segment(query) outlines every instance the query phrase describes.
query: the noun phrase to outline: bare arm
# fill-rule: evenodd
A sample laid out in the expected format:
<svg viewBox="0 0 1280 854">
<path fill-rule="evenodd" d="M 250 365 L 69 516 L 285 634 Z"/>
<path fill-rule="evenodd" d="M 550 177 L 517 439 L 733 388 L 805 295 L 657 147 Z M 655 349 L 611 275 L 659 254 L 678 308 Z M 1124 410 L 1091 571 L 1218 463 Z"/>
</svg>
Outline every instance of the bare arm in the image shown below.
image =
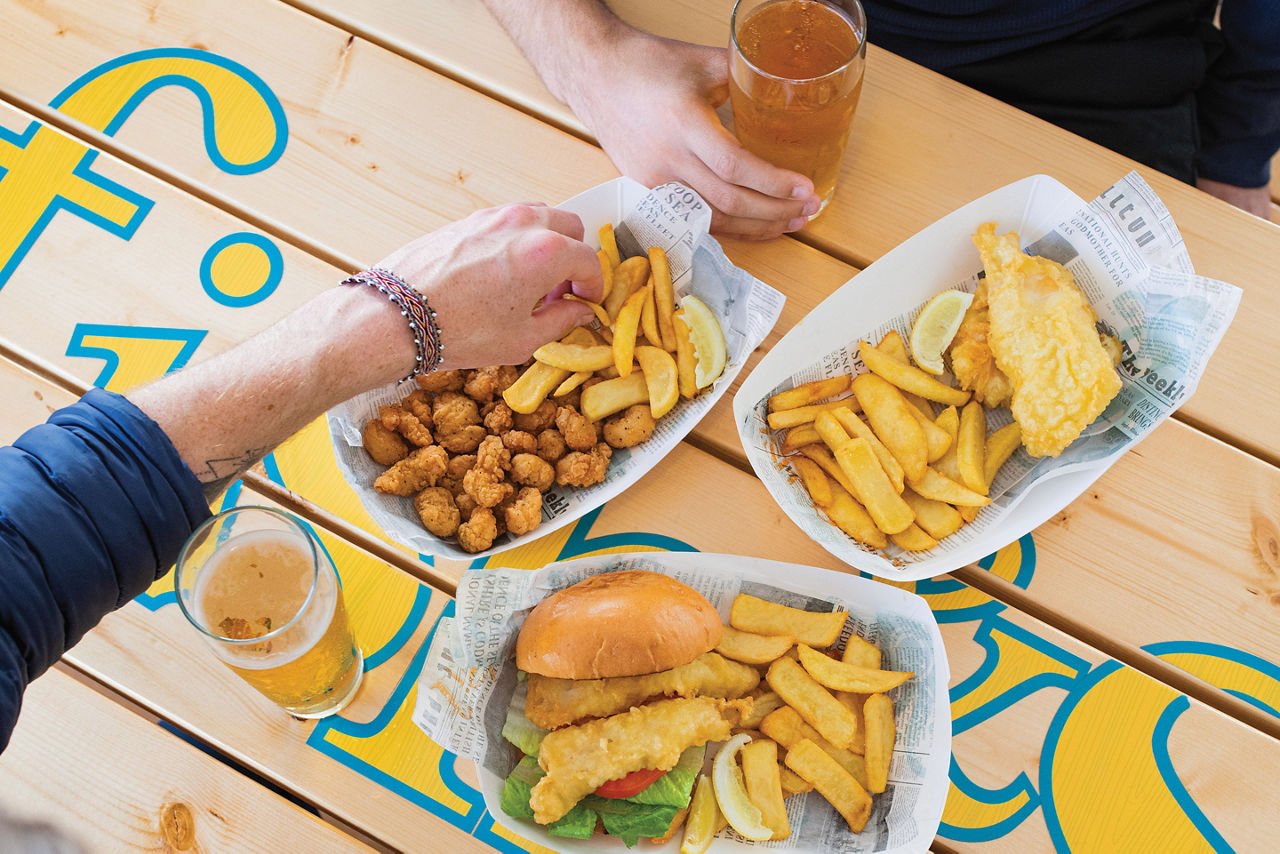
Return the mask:
<svg viewBox="0 0 1280 854">
<path fill-rule="evenodd" d="M 404 378 L 413 367 L 416 351 L 406 320 L 389 300 L 366 286 L 328 288 L 281 321 L 229 351 L 126 393 L 130 400 L 160 425 L 212 499 L 269 451 L 331 407 L 362 392 Z M 376 265 L 391 270 L 427 296 L 441 326 L 445 369 L 521 363 L 540 345 L 591 319 L 590 309 L 573 301 L 553 300 L 533 310 L 541 298 L 569 287 L 584 297 L 598 299 L 601 283 L 597 254 L 582 241 L 582 225 L 576 216 L 537 205 L 515 205 L 480 212 L 412 242 Z"/>
<path fill-rule="evenodd" d="M 515 41 L 550 90 L 587 125 L 621 172 L 651 187 L 675 179 L 697 190 L 714 209 L 712 229 L 721 235 L 761 239 L 802 228 L 819 203 L 808 177 L 775 167 L 750 153 L 724 128 L 714 110 L 729 97 L 726 49 L 686 43 L 649 34 L 622 22 L 598 0 L 485 0 L 486 5 Z"/>
</svg>

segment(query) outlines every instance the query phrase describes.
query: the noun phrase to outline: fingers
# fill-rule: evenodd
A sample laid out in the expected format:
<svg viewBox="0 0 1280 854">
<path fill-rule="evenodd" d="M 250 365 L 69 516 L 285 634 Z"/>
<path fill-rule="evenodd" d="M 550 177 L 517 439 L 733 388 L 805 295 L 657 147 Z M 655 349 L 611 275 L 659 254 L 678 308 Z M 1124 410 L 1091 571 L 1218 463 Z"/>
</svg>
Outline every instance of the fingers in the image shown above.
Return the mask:
<svg viewBox="0 0 1280 854">
<path fill-rule="evenodd" d="M 549 228 L 530 231 L 518 248 L 515 261 L 516 271 L 522 284 L 537 291 L 530 297 L 537 298 L 554 292 L 566 282 L 570 283 L 572 292 L 583 298 L 596 302 L 602 297 L 603 282 L 599 259 L 595 250 L 579 239 Z M 556 225 L 565 226 L 572 225 L 569 221 L 557 217 Z M 577 225 L 580 235 L 582 226 L 576 215 L 568 214 Z"/>
<path fill-rule="evenodd" d="M 594 313 L 589 308 L 575 301 L 561 299 L 543 305 L 533 312 L 525 332 L 528 336 L 528 351 L 530 355 L 539 346 L 549 341 L 558 340 L 575 327 L 589 324 L 594 318 Z"/>
</svg>

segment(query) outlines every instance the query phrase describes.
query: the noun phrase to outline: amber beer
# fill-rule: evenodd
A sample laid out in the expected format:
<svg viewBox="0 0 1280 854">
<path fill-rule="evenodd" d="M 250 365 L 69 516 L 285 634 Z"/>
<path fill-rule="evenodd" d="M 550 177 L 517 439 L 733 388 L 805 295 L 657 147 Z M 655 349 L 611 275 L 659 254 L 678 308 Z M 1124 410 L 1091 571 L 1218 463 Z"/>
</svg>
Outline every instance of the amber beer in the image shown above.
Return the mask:
<svg viewBox="0 0 1280 854">
<path fill-rule="evenodd" d="M 266 507 L 239 507 L 215 516 L 193 535 L 180 557 L 175 582 L 183 612 L 204 634 L 221 660 L 255 689 L 296 717 L 322 717 L 334 713 L 347 704 L 358 688 L 362 673 L 362 654 L 351 633 L 335 569 L 309 532 L 295 518 Z"/>
<path fill-rule="evenodd" d="M 832 196 L 861 89 L 865 60 L 865 16 L 857 0 L 845 0 L 844 8 L 821 0 L 737 0 L 732 17 L 732 42 L 730 54 L 730 94 L 736 136 L 749 151 L 774 164 L 810 177 L 824 209 Z"/>
</svg>

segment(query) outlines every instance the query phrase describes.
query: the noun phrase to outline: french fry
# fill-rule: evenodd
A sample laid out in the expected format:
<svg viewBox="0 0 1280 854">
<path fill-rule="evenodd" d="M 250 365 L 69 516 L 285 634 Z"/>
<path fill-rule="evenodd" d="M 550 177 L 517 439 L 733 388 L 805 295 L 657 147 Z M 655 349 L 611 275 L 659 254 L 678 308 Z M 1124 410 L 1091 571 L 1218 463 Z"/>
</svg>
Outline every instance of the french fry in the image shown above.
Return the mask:
<svg viewBox="0 0 1280 854">
<path fill-rule="evenodd" d="M 842 653 L 842 661 L 859 666 L 875 670 L 881 669 L 882 653 L 878 647 L 856 634 L 852 634 L 847 638 L 845 647 Z"/>
<path fill-rule="evenodd" d="M 632 369 L 632 363 L 639 327 L 640 315 L 648 295 L 649 291 L 643 288 L 627 298 L 618 314 L 614 327 L 614 339 L 612 346 L 614 365 L 622 378 L 628 376 Z"/>
<path fill-rule="evenodd" d="M 935 419 L 935 423 L 947 433 L 951 439 L 953 448 L 958 435 L 959 423 L 959 415 L 956 406 L 952 405 L 945 408 Z"/>
<path fill-rule="evenodd" d="M 816 647 L 828 647 L 836 641 L 849 615 L 844 611 L 807 611 L 764 600 L 748 594 L 738 594 L 730 609 L 730 626 L 739 630 L 764 635 L 781 635 L 794 637 L 797 642 Z"/>
<path fill-rule="evenodd" d="M 992 432 L 986 439 L 984 450 L 984 481 L 987 488 L 984 492 L 988 491 L 996 475 L 1001 467 L 1021 444 L 1020 426 L 1016 422 L 1012 422 Z"/>
<path fill-rule="evenodd" d="M 810 405 L 841 394 L 849 388 L 851 378 L 846 375 L 807 382 L 771 396 L 768 401 L 767 407 L 770 412 Z"/>
<path fill-rule="evenodd" d="M 641 328 L 646 338 L 652 346 L 661 348 L 661 339 L 657 324 L 655 299 L 654 294 L 655 286 L 652 274 L 646 287 L 647 297 L 642 307 L 641 320 Z"/>
<path fill-rule="evenodd" d="M 784 701 L 774 692 L 766 690 L 762 693 L 753 696 L 753 704 L 750 714 L 740 720 L 739 727 L 747 729 L 759 729 L 764 718 L 785 705 Z"/>
<path fill-rule="evenodd" d="M 600 323 L 602 332 L 608 332 L 613 321 L 609 316 L 607 312 L 602 305 L 582 298 L 570 293 L 565 295 L 561 298 L 578 302 L 588 306 L 593 312 Z"/>
<path fill-rule="evenodd" d="M 882 337 L 880 342 L 875 345 L 876 349 L 888 355 L 905 364 L 910 362 L 906 345 L 901 336 L 896 330 L 892 329 Z"/>
<path fill-rule="evenodd" d="M 658 419 L 671 410 L 679 400 L 677 366 L 674 358 L 667 351 L 657 347 L 637 346 L 633 354 L 641 368 L 647 387 L 652 418 Z"/>
<path fill-rule="evenodd" d="M 914 522 L 914 515 L 885 473 L 866 439 L 852 439 L 835 452 L 836 460 L 855 487 L 855 494 L 882 532 L 892 534 L 902 531 Z"/>
<path fill-rule="evenodd" d="M 834 760 L 865 787 L 867 782 L 865 761 L 861 755 L 850 750 L 835 747 L 803 719 L 792 706 L 784 706 L 766 716 L 760 726 L 763 734 L 788 749 L 804 740 L 810 740 Z"/>
<path fill-rule="evenodd" d="M 543 345 L 534 351 L 534 358 L 538 361 L 573 372 L 592 372 L 605 368 L 614 363 L 612 347 L 602 344 L 586 346 L 555 341 Z"/>
<path fill-rule="evenodd" d="M 832 500 L 830 505 L 821 509 L 831 521 L 845 533 L 857 541 L 875 548 L 883 548 L 887 546 L 886 536 L 877 526 L 865 507 L 849 492 L 837 483 L 831 483 Z"/>
<path fill-rule="evenodd" d="M 869 818 L 872 802 L 869 793 L 853 777 L 811 741 L 803 740 L 793 748 L 789 748 L 785 760 L 787 767 L 812 784 L 844 818 L 854 833 L 859 833 L 864 829 Z"/>
<path fill-rule="evenodd" d="M 532 413 L 537 409 L 550 393 L 570 376 L 570 371 L 535 361 L 516 381 L 503 392 L 503 399 L 514 412 L 524 414 Z"/>
<path fill-rule="evenodd" d="M 760 810 L 764 824 L 773 830 L 772 840 L 786 839 L 791 833 L 783 798 L 778 761 L 777 743 L 767 739 L 754 739 L 740 750 L 740 755 L 748 798 Z"/>
<path fill-rule="evenodd" d="M 797 775 L 784 765 L 780 765 L 779 769 L 781 786 L 783 791 L 784 799 L 794 794 L 799 794 L 808 792 L 813 790 L 813 785 Z"/>
<path fill-rule="evenodd" d="M 922 497 L 908 486 L 901 495 L 915 514 L 917 525 L 932 538 L 939 540 L 959 530 L 964 521 L 959 511 L 950 504 Z"/>
<path fill-rule="evenodd" d="M 684 319 L 683 310 L 677 310 L 673 315 L 673 326 L 675 338 L 678 379 L 680 394 L 687 399 L 692 399 L 697 396 L 698 390 L 695 379 L 696 357 L 690 336 L 690 330 Z"/>
<path fill-rule="evenodd" d="M 798 650 L 801 665 L 818 683 L 831 690 L 869 694 L 891 690 L 914 676 L 913 672 L 873 670 L 843 661 L 839 661 L 806 645 L 800 644 Z M 786 699 L 786 694 L 778 693 Z"/>
<path fill-rule="evenodd" d="M 876 458 L 897 492 L 901 493 L 906 483 L 902 466 L 889 450 L 879 439 L 869 425 L 854 413 L 841 410 L 833 410 L 832 414 L 848 432 L 852 437 L 865 439 L 871 447 Z"/>
<path fill-rule="evenodd" d="M 558 386 L 551 394 L 552 397 L 560 397 L 568 394 L 594 375 L 594 371 L 580 371 L 573 374 Z"/>
<path fill-rule="evenodd" d="M 990 503 L 990 499 L 941 474 L 933 468 L 928 468 L 924 476 L 914 481 L 908 480 L 909 485 L 921 496 L 955 505 L 975 506 L 980 507 Z"/>
<path fill-rule="evenodd" d="M 849 441 L 851 437 L 833 412 L 829 410 L 824 410 L 817 413 L 813 422 L 814 430 L 823 443 L 833 452 Z"/>
<path fill-rule="evenodd" d="M 803 424 L 788 431 L 780 448 L 782 455 L 790 454 L 802 447 L 813 444 L 821 444 L 821 439 L 812 424 Z"/>
<path fill-rule="evenodd" d="M 974 506 L 961 506 L 957 508 L 966 523 L 972 522 L 976 517 L 981 508 Z"/>
<path fill-rule="evenodd" d="M 606 223 L 600 227 L 598 233 L 601 250 L 609 262 L 611 268 L 616 267 L 621 263 L 620 255 L 616 241 L 616 237 L 612 223 Z"/>
<path fill-rule="evenodd" d="M 908 410 L 916 419 L 925 435 L 927 450 L 927 461 L 931 463 L 940 458 L 950 447 L 953 443 L 954 439 L 946 430 L 936 424 L 931 412 L 927 416 L 915 407 L 908 398 L 907 393 L 902 393 L 903 398 L 908 404 Z"/>
<path fill-rule="evenodd" d="M 842 400 L 822 403 L 771 412 L 767 415 L 767 423 L 771 430 L 790 428 L 805 423 L 813 422 L 818 414 L 823 411 L 843 408 L 856 411 L 857 401 L 853 398 L 847 398 Z"/>
<path fill-rule="evenodd" d="M 895 386 L 877 374 L 864 372 L 853 379 L 852 388 L 875 434 L 901 464 L 907 481 L 922 477 L 928 464 L 928 444 L 918 419 Z"/>
<path fill-rule="evenodd" d="M 613 283 L 613 270 L 616 265 L 616 263 L 606 248 L 603 248 L 597 252 L 600 263 L 602 276 L 602 290 L 600 298 L 601 304 L 607 298 L 612 289 Z M 617 251 L 616 245 L 612 248 L 615 255 Z M 612 237 L 612 231 L 610 227 L 610 234 Z"/>
<path fill-rule="evenodd" d="M 786 653 L 789 648 L 795 644 L 795 638 L 789 635 L 766 635 L 742 631 L 729 626 L 724 626 L 721 641 L 714 649 L 722 656 L 748 664 L 759 665 L 767 664 Z M 756 717 L 754 708 L 751 717 Z"/>
<path fill-rule="evenodd" d="M 986 432 L 986 418 L 984 406 L 976 401 L 970 401 L 961 409 L 959 430 L 957 442 L 957 462 L 963 484 L 975 492 L 982 494 L 987 493 L 987 484 L 984 473 L 985 465 L 984 461 Z"/>
<path fill-rule="evenodd" d="M 858 721 L 858 730 L 854 740 L 849 747 L 850 751 L 860 756 L 865 753 L 865 726 L 863 706 L 866 695 L 858 693 L 840 691 L 835 694 L 838 700 L 850 710 Z M 865 773 L 865 759 L 863 765 L 863 775 L 854 774 L 855 778 L 865 785 L 866 780 Z"/>
<path fill-rule="evenodd" d="M 826 508 L 833 502 L 832 483 L 817 463 L 803 456 L 791 458 L 790 464 L 796 472 L 814 504 L 820 508 Z"/>
<path fill-rule="evenodd" d="M 970 399 L 970 393 L 950 387 L 915 366 L 901 362 L 889 355 L 878 350 L 865 341 L 861 341 L 859 354 L 870 371 L 880 376 L 898 388 L 918 395 L 926 399 L 946 405 L 962 405 Z"/>
<path fill-rule="evenodd" d="M 582 414 L 592 421 L 596 421 L 621 411 L 636 404 L 649 402 L 649 392 L 643 372 L 632 372 L 627 376 L 603 381 L 583 389 L 580 401 L 580 409 Z"/>
<path fill-rule="evenodd" d="M 868 780 L 868 791 L 879 794 L 885 790 L 896 736 L 894 713 L 891 699 L 886 695 L 877 693 L 867 697 L 863 705 L 863 711 L 866 728 L 866 744 L 864 756 L 866 761 Z"/>
<path fill-rule="evenodd" d="M 766 673 L 766 680 L 770 688 L 775 692 L 808 723 L 836 747 L 847 748 L 856 734 L 857 722 L 851 712 L 832 695 L 830 691 L 813 678 L 800 664 L 785 656 L 774 661 Z"/>
<path fill-rule="evenodd" d="M 829 448 L 820 443 L 804 444 L 798 448 L 798 452 L 817 463 L 827 475 L 852 495 L 853 486 L 839 466 Z"/>
<path fill-rule="evenodd" d="M 905 551 L 926 551 L 933 548 L 937 545 L 937 541 L 917 524 L 913 523 L 902 531 L 890 536 L 894 544 Z"/>
<path fill-rule="evenodd" d="M 673 325 L 674 305 L 674 289 L 668 260 L 664 250 L 658 247 L 648 249 L 651 272 L 654 284 L 654 295 L 658 332 L 661 338 L 660 344 L 664 350 L 675 353 L 676 349 L 676 339 Z"/>
<path fill-rule="evenodd" d="M 608 297 L 603 303 L 610 317 L 616 321 L 623 305 L 628 298 L 646 284 L 649 276 L 649 260 L 643 256 L 633 256 L 622 261 L 613 271 L 613 286 Z"/>
</svg>

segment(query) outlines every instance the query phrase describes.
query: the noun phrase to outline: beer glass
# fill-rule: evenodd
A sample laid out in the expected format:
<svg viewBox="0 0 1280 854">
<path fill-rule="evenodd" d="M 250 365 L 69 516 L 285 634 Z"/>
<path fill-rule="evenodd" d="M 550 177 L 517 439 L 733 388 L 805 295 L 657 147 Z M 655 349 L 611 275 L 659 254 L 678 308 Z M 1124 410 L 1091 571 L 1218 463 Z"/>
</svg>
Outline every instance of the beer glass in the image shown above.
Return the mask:
<svg viewBox="0 0 1280 854">
<path fill-rule="evenodd" d="M 255 689 L 297 718 L 320 718 L 337 712 L 353 698 L 362 679 L 363 656 L 351 633 L 336 570 L 314 535 L 295 517 L 270 507 L 242 506 L 223 511 L 200 525 L 184 545 L 175 568 L 175 587 L 180 608 L 189 621 L 201 632 L 219 659 Z"/>
<path fill-rule="evenodd" d="M 865 62 L 866 16 L 858 0 L 843 0 L 841 6 L 824 0 L 737 0 L 731 16 L 730 93 L 735 134 L 746 149 L 775 165 L 809 176 L 821 201 L 820 213 L 832 197 L 862 85 Z"/>
</svg>

